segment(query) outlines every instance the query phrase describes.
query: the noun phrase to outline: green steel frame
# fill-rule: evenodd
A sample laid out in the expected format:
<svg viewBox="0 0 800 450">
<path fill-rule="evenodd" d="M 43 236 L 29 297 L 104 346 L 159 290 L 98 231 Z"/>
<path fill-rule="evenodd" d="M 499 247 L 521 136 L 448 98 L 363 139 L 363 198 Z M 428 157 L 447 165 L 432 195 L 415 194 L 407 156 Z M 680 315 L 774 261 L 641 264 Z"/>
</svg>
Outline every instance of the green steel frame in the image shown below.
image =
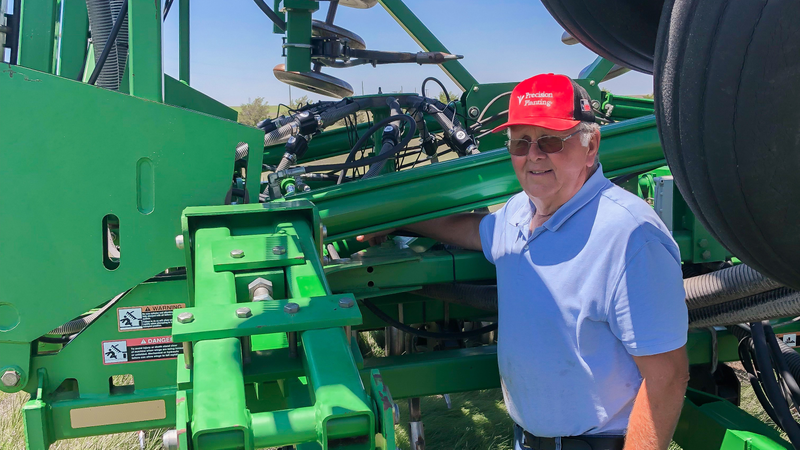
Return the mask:
<svg viewBox="0 0 800 450">
<path fill-rule="evenodd" d="M 0 241 L 0 372 L 15 370 L 22 378 L 16 386 L 0 386 L 4 392 L 28 391 L 32 398 L 24 407 L 26 447 L 41 450 L 61 439 L 163 427 L 174 428 L 179 449 L 236 448 L 293 445 L 302 450 L 337 448 L 395 450 L 392 404 L 398 399 L 499 387 L 495 345 L 363 360 L 353 337 L 357 332 L 384 328 L 386 324 L 357 301 L 368 298 L 387 315 L 408 324 L 446 320 L 492 321 L 491 313 L 421 297 L 413 292 L 425 284 L 495 280 L 494 268 L 477 252 L 442 250 L 422 238 L 406 249 L 390 245 L 360 252 L 357 258 L 322 266 L 326 243 L 351 254 L 363 248 L 351 238 L 358 234 L 501 203 L 520 189 L 502 149 L 502 136 L 487 136 L 479 143 L 482 154 L 338 186 L 330 186 L 268 204 L 222 205 L 234 171 L 234 149 L 241 141 L 249 145 L 245 187 L 251 199 L 259 198 L 261 163 L 277 164 L 283 147 L 263 147 L 263 132 L 233 122 L 237 112 L 190 87 L 190 2 L 179 0 L 179 79 L 164 75 L 161 63 L 161 12 L 157 3 L 131 2 L 129 13 L 130 55 L 119 93 L 81 83 L 94 66 L 93 50 L 86 47 L 88 21 L 85 0 L 22 0 L 18 60 L 1 68 L 0 104 L 10 105 L 0 122 L 2 140 L 0 226 L 7 238 Z M 652 100 L 621 97 L 600 91 L 597 85 L 613 65 L 599 57 L 578 80 L 616 123 L 603 127 L 601 158 L 607 177 L 643 173 L 628 187 L 637 193 L 652 192 L 652 177 L 668 174 L 655 126 Z M 790 449 L 776 432 L 721 398 L 689 389 L 675 440 L 686 449 Z M 307 0 L 284 0 L 287 46 L 287 70 L 310 71 L 310 20 L 319 3 Z M 515 83 L 479 84 L 457 60 L 441 67 L 465 93 L 455 104 L 461 114 L 473 120 L 472 107 L 490 117 L 507 109 L 507 99 L 484 111 L 490 100 L 510 90 Z M 684 227 L 676 233 L 685 263 L 722 260 L 728 256 L 679 201 L 675 207 Z M 714 341 L 706 330 L 694 330 L 689 337 L 690 361 L 695 365 L 738 360 L 735 338 L 721 329 Z M 380 0 L 382 7 L 427 51 L 449 51 L 401 0 Z M 317 135 L 303 161 L 312 161 L 349 152 L 350 143 L 344 128 Z M 121 329 L 119 315 L 133 307 L 172 311 L 172 320 L 153 328 Z M 64 346 L 39 339 L 55 328 L 105 304 L 102 314 Z M 155 343 L 141 361 L 105 361 L 105 350 L 115 342 Z M 249 285 L 260 277 L 272 283 L 272 300 L 252 302 Z M 113 222 L 120 258 L 109 259 L 107 228 Z M 797 324 L 776 331 L 797 331 Z M 182 250 L 172 244 L 182 237 Z"/>
</svg>

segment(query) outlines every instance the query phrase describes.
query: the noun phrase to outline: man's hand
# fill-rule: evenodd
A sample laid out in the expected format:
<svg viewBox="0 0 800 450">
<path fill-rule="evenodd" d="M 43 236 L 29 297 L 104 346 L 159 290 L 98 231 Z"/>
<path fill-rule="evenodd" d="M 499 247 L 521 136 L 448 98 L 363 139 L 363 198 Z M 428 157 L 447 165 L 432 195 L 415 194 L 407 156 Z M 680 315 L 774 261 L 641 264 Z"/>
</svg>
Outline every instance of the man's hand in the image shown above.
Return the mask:
<svg viewBox="0 0 800 450">
<path fill-rule="evenodd" d="M 685 346 L 675 350 L 661 354 L 633 358 L 637 365 L 643 378 L 630 418 L 624 450 L 667 450 L 679 418 L 689 377 L 688 366 L 688 358 Z"/>
<path fill-rule="evenodd" d="M 397 230 L 396 228 L 395 228 L 373 233 L 370 233 L 363 235 L 356 236 L 356 240 L 360 242 L 367 242 L 373 246 L 377 246 L 381 244 L 387 240 L 387 236 Z"/>
</svg>

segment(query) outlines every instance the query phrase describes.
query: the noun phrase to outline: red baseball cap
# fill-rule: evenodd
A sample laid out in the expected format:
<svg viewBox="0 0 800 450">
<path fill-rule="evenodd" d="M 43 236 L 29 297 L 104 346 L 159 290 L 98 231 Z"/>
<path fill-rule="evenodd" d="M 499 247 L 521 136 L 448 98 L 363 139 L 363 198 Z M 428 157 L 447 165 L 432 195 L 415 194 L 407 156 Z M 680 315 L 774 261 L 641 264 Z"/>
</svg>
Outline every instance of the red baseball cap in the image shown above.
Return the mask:
<svg viewBox="0 0 800 450">
<path fill-rule="evenodd" d="M 577 125 L 582 121 L 594 122 L 595 118 L 591 103 L 591 99 L 586 90 L 570 78 L 564 75 L 558 75 L 550 73 L 538 75 L 520 82 L 513 90 L 509 99 L 508 122 L 495 128 L 492 132 L 501 131 L 512 125 L 532 125 L 559 131 L 567 130 Z"/>
</svg>

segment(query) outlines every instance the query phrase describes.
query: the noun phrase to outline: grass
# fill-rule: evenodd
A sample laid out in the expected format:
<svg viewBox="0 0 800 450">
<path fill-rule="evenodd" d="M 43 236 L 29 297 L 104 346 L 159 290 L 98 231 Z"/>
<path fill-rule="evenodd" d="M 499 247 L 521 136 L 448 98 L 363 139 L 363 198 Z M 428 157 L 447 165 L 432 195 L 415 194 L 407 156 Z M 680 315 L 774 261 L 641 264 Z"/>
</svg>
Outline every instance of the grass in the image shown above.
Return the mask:
<svg viewBox="0 0 800 450">
<path fill-rule="evenodd" d="M 444 397 L 440 395 L 421 398 L 421 408 L 428 450 L 512 450 L 513 423 L 508 416 L 499 388 L 482 391 L 450 394 L 452 408 L 448 409 Z M 21 408 L 28 399 L 27 393 L 7 394 L 0 392 L 0 450 L 24 450 L 23 422 Z M 59 441 L 50 448 L 53 450 L 104 449 L 139 450 L 138 433 L 132 432 Z M 750 414 L 771 426 L 777 428 L 763 410 L 746 380 L 744 372 L 739 364 L 732 364 L 742 384 L 741 407 Z M 365 355 L 379 357 L 385 355 L 382 346 L 382 333 L 361 333 L 360 346 Z M 399 403 L 401 414 L 401 423 L 395 426 L 397 445 L 404 450 L 410 450 L 408 431 L 408 402 L 402 399 Z M 165 430 L 150 430 L 145 433 L 146 450 L 156 450 L 161 448 L 161 436 Z M 682 450 L 674 442 L 668 450 Z"/>
</svg>

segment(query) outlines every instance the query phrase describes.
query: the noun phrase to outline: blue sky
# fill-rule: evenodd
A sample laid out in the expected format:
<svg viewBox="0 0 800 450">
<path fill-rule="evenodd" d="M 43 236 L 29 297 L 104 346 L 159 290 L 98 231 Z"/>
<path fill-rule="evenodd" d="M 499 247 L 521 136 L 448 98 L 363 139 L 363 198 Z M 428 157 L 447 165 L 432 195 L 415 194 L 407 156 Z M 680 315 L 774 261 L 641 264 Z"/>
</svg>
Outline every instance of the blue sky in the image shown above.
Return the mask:
<svg viewBox="0 0 800 450">
<path fill-rule="evenodd" d="M 596 55 L 581 45 L 566 46 L 560 39 L 563 30 L 538 0 L 495 0 L 491 2 L 472 0 L 405 0 L 409 7 L 452 53 L 465 55 L 462 63 L 481 83 L 518 81 L 542 72 L 563 73 L 575 77 Z M 196 0 L 191 3 L 191 85 L 227 105 L 238 105 L 256 97 L 263 97 L 272 105 L 289 101 L 289 87 L 273 78 L 272 67 L 285 61 L 281 56 L 281 35 L 273 34 L 271 22 L 251 0 L 224 1 Z M 326 73 L 347 80 L 360 95 L 362 82 L 365 94 L 374 93 L 381 87 L 384 92 L 419 90 L 420 82 L 427 76 L 436 76 L 453 92 L 459 91 L 438 66 L 420 66 L 413 63 L 373 67 L 367 66 L 345 69 L 322 69 Z M 380 5 L 367 10 L 339 7 L 334 23 L 361 36 L 370 50 L 402 51 L 416 52 L 421 49 Z M 178 68 L 177 31 L 177 1 L 164 26 L 164 60 L 166 72 L 177 77 Z M 632 72 L 602 85 L 616 94 L 648 94 L 652 92 L 652 76 Z M 324 20 L 328 4 L 320 1 L 320 10 L 313 15 L 315 19 Z M 325 98 L 292 88 L 292 97 L 307 95 L 313 100 Z M 437 95 L 438 89 L 428 84 L 429 96 Z"/>
</svg>

